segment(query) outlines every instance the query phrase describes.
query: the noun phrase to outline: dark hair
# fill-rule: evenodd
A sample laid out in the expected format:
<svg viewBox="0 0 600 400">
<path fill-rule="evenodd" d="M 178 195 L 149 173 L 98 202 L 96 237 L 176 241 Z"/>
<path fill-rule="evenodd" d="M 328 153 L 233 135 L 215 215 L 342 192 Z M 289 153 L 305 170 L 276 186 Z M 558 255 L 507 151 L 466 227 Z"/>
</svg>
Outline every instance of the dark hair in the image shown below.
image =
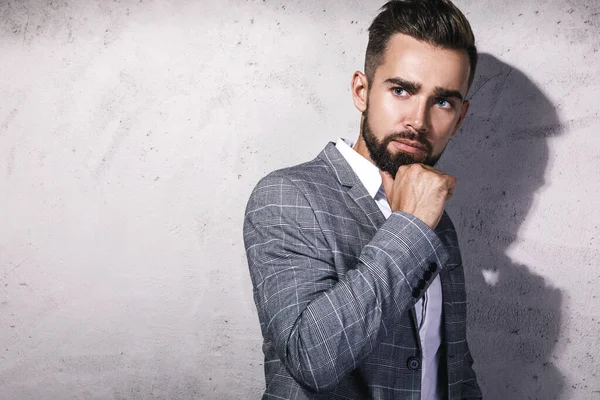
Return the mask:
<svg viewBox="0 0 600 400">
<path fill-rule="evenodd" d="M 371 85 L 377 67 L 384 61 L 385 51 L 392 35 L 399 33 L 406 34 L 418 40 L 424 41 L 434 46 L 456 50 L 463 50 L 467 52 L 470 63 L 470 73 L 468 83 L 470 88 L 474 77 L 478 56 L 474 36 L 468 21 L 461 11 L 449 0 L 392 0 L 383 6 L 380 13 L 373 21 L 369 29 L 369 39 L 365 59 L 365 73 Z"/>
</svg>

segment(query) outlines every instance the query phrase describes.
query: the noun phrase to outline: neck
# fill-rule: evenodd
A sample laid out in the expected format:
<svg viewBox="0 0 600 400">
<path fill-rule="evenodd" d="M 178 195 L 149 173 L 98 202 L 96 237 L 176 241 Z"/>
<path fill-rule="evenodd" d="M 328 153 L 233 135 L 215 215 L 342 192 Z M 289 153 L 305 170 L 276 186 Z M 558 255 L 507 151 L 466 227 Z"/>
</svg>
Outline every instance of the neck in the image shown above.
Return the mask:
<svg viewBox="0 0 600 400">
<path fill-rule="evenodd" d="M 365 142 L 363 138 L 362 133 L 359 133 L 359 136 L 354 146 L 353 147 L 354 150 L 370 162 L 375 165 L 372 160 L 369 152 Z"/>
</svg>

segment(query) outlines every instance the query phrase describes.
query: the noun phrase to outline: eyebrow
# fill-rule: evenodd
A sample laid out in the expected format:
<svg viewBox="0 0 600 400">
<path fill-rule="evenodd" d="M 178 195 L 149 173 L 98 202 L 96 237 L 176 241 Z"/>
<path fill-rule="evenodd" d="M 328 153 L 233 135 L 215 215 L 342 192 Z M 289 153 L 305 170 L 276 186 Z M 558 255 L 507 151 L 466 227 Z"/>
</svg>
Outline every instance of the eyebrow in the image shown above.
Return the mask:
<svg viewBox="0 0 600 400">
<path fill-rule="evenodd" d="M 403 88 L 413 92 L 417 92 L 421 89 L 422 85 L 418 83 L 405 80 L 401 78 L 395 77 L 393 78 L 389 78 L 384 81 L 386 83 L 400 86 Z"/>
<path fill-rule="evenodd" d="M 464 101 L 464 99 L 462 95 L 459 91 L 455 90 L 447 89 L 439 87 L 434 88 L 434 94 L 439 97 L 449 98 L 453 97 L 459 99 L 460 101 Z"/>
<path fill-rule="evenodd" d="M 405 89 L 414 92 L 418 92 L 422 88 L 421 84 L 403 79 L 398 77 L 392 77 L 394 78 L 389 78 L 384 81 L 387 84 L 391 84 L 400 86 Z M 434 92 L 435 96 L 440 97 L 451 98 L 453 97 L 459 99 L 460 101 L 464 101 L 463 95 L 457 90 L 448 89 L 440 87 L 435 87 Z"/>
</svg>

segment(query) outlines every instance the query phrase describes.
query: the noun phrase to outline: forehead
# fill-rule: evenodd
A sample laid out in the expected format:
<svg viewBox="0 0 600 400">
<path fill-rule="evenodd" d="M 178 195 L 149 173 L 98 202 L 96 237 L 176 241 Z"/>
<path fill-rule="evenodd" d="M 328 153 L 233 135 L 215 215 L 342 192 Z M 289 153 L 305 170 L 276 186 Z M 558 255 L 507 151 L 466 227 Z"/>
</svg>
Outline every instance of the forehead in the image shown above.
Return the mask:
<svg viewBox="0 0 600 400">
<path fill-rule="evenodd" d="M 389 78 L 398 77 L 412 82 L 420 83 L 425 91 L 438 87 L 459 91 L 466 96 L 470 68 L 468 54 L 464 51 L 436 47 L 407 35 L 397 34 L 390 38 L 385 53 L 383 61 L 375 72 L 374 81 L 380 83 Z"/>
</svg>

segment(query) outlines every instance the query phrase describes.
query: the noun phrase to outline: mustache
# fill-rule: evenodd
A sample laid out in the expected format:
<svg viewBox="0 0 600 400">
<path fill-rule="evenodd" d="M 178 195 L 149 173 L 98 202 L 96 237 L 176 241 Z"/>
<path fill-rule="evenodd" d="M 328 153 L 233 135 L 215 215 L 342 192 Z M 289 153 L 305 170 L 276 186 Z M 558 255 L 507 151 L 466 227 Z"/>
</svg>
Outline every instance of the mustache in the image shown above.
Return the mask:
<svg viewBox="0 0 600 400">
<path fill-rule="evenodd" d="M 404 139 L 417 142 L 425 147 L 428 153 L 431 154 L 432 150 L 432 144 L 425 138 L 413 132 L 409 131 L 403 131 L 399 132 L 393 133 L 387 136 L 383 141 L 384 146 L 386 146 L 393 141 L 398 141 L 396 140 Z"/>
</svg>

